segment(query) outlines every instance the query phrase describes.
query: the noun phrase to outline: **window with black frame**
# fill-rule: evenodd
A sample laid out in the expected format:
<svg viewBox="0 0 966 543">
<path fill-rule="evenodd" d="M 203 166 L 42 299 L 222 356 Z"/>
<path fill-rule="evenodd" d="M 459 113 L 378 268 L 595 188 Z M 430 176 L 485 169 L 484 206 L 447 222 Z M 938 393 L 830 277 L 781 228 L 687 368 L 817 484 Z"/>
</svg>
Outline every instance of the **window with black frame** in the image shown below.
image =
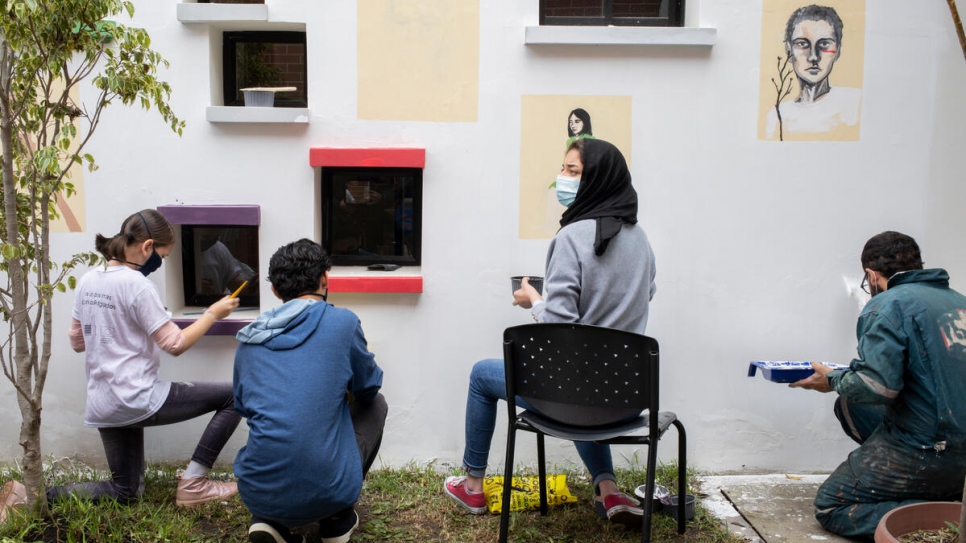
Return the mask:
<svg viewBox="0 0 966 543">
<path fill-rule="evenodd" d="M 684 25 L 684 8 L 685 0 L 585 0 L 578 2 L 571 0 L 540 0 L 540 25 L 605 26 L 609 25 L 620 26 L 656 26 L 679 27 Z"/>
<path fill-rule="evenodd" d="M 307 107 L 307 81 L 306 32 L 288 31 L 225 31 L 223 35 L 223 71 L 224 105 L 229 106 L 244 106 L 244 95 L 241 89 L 248 88 L 295 87 L 294 91 L 276 92 L 274 107 Z"/>
<path fill-rule="evenodd" d="M 205 307 L 233 292 L 247 282 L 238 295 L 241 306 L 257 307 L 259 303 L 258 258 L 258 226 L 220 225 L 181 225 L 181 234 L 185 305 Z"/>
<path fill-rule="evenodd" d="M 322 244 L 331 257 L 334 265 L 362 265 L 383 264 L 420 265 L 422 169 L 416 168 L 325 168 L 321 171 Z"/>
</svg>

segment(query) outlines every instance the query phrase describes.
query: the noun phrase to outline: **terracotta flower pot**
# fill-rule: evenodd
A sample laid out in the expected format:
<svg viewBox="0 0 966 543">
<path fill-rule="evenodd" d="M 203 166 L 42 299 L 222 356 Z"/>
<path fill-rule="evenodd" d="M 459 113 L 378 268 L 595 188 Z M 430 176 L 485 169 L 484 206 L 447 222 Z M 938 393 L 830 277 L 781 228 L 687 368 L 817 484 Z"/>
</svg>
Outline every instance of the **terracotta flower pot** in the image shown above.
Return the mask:
<svg viewBox="0 0 966 543">
<path fill-rule="evenodd" d="M 878 524 L 874 536 L 875 543 L 898 543 L 899 537 L 919 530 L 936 530 L 948 527 L 945 522 L 949 521 L 959 523 L 961 509 L 963 505 L 959 502 L 923 502 L 896 508 L 887 513 Z"/>
</svg>

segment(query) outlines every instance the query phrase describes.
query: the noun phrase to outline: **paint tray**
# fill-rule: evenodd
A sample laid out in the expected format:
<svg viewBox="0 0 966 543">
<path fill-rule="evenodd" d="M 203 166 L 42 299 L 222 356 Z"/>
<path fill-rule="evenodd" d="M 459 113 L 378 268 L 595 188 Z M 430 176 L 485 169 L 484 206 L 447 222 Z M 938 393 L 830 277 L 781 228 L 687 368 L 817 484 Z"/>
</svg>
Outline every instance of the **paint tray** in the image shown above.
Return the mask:
<svg viewBox="0 0 966 543">
<path fill-rule="evenodd" d="M 748 377 L 754 377 L 759 368 L 763 377 L 767 380 L 779 383 L 792 383 L 808 377 L 814 372 L 809 361 L 751 361 L 748 371 Z M 834 369 L 849 369 L 845 365 L 823 362 L 823 364 Z"/>
</svg>

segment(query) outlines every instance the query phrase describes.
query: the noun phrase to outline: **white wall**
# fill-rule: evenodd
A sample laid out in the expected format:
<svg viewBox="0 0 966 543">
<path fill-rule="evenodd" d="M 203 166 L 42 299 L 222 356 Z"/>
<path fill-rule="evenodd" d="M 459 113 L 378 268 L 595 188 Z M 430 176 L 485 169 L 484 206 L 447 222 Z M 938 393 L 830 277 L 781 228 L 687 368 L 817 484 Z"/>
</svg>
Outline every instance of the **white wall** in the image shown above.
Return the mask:
<svg viewBox="0 0 966 543">
<path fill-rule="evenodd" d="M 744 0 L 694 1 L 689 22 L 719 30 L 714 48 L 603 46 L 529 47 L 523 44 L 524 26 L 537 24 L 537 1 L 487 0 L 481 3 L 479 122 L 471 123 L 356 121 L 355 3 L 348 2 L 268 2 L 272 21 L 307 22 L 311 121 L 308 125 L 210 124 L 204 118 L 210 102 L 208 36 L 205 26 L 177 23 L 174 0 L 138 2 L 134 24 L 149 28 L 154 45 L 173 65 L 165 75 L 175 90 L 172 107 L 189 125 L 180 140 L 152 112 L 111 107 L 90 149 L 102 166 L 87 178 L 88 233 L 54 235 L 55 250 L 62 256 L 92 248 L 94 233 L 115 234 L 123 217 L 137 209 L 167 204 L 258 203 L 262 209 L 261 260 L 264 264 L 277 247 L 300 236 L 316 237 L 316 173 L 308 166 L 309 147 L 425 147 L 423 258 L 424 293 L 417 295 L 332 294 L 329 301 L 357 312 L 386 375 L 384 391 L 392 408 L 381 454 L 386 465 L 429 460 L 458 464 L 461 457 L 467 376 L 476 359 L 499 356 L 502 329 L 529 321 L 529 313 L 510 306 L 508 276 L 542 270 L 547 242 L 517 239 L 521 94 L 630 95 L 633 101 L 632 174 L 641 199 L 640 222 L 649 233 L 658 261 L 658 286 L 648 331 L 662 343 L 664 407 L 676 411 L 688 427 L 690 463 L 701 470 L 831 470 L 852 447 L 830 412 L 834 396 L 794 390 L 745 375 L 750 359 L 824 360 L 847 363 L 855 351 L 854 324 L 859 309 L 844 282 L 860 280 L 859 251 L 867 238 L 889 228 L 918 238 L 928 265 L 948 268 L 958 289 L 966 289 L 966 261 L 960 240 L 966 221 L 957 205 L 966 195 L 960 175 L 966 110 L 961 101 L 966 71 L 944 2 L 875 1 L 868 3 L 861 141 L 853 143 L 775 143 L 756 140 L 761 4 Z M 84 403 L 83 357 L 70 351 L 66 338 L 72 294 L 57 297 L 55 351 L 45 397 L 44 446 L 47 453 L 100 459 L 98 432 L 81 427 Z M 162 376 L 174 380 L 230 379 L 234 338 L 210 337 L 178 359 L 165 359 Z M 203 426 L 200 421 L 147 431 L 150 460 L 187 460 Z M 16 458 L 19 414 L 8 384 L 0 401 L 0 461 Z M 549 448 L 560 463 L 575 462 L 572 445 L 552 443 Z M 504 431 L 499 425 L 490 460 L 494 469 L 502 464 Z M 221 458 L 229 462 L 247 435 L 242 426 Z M 262 308 L 276 303 L 263 288 Z M 517 458 L 532 464 L 534 455 L 523 451 Z M 661 449 L 673 453 L 673 435 Z M 618 459 L 634 452 L 616 447 Z"/>
</svg>

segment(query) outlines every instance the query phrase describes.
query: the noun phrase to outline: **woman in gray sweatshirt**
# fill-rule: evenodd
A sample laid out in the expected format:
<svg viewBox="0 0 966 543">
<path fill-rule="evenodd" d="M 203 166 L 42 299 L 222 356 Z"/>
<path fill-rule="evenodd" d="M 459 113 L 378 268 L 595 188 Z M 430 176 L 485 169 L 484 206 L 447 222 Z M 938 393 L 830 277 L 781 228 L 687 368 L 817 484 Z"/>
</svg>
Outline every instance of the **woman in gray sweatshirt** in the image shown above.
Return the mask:
<svg viewBox="0 0 966 543">
<path fill-rule="evenodd" d="M 543 297 L 524 278 L 521 288 L 514 293 L 514 304 L 530 310 L 537 322 L 574 322 L 609 327 L 644 335 L 647 322 L 649 303 L 655 291 L 655 272 L 654 255 L 644 231 L 637 223 L 637 197 L 624 157 L 614 145 L 601 139 L 579 139 L 570 143 L 557 184 L 558 198 L 567 208 L 560 221 L 561 228 L 551 241 L 548 252 Z M 498 401 L 507 399 L 503 359 L 487 359 L 476 363 L 471 373 L 466 412 L 466 443 L 463 460 L 467 476 L 446 478 L 444 492 L 473 515 L 487 511 L 482 485 L 495 424 Z M 640 526 L 643 512 L 637 500 L 621 492 L 617 486 L 609 446 L 588 442 L 574 442 L 578 453 L 593 478 L 595 489 L 595 510 L 601 518 L 628 526 Z"/>
</svg>

